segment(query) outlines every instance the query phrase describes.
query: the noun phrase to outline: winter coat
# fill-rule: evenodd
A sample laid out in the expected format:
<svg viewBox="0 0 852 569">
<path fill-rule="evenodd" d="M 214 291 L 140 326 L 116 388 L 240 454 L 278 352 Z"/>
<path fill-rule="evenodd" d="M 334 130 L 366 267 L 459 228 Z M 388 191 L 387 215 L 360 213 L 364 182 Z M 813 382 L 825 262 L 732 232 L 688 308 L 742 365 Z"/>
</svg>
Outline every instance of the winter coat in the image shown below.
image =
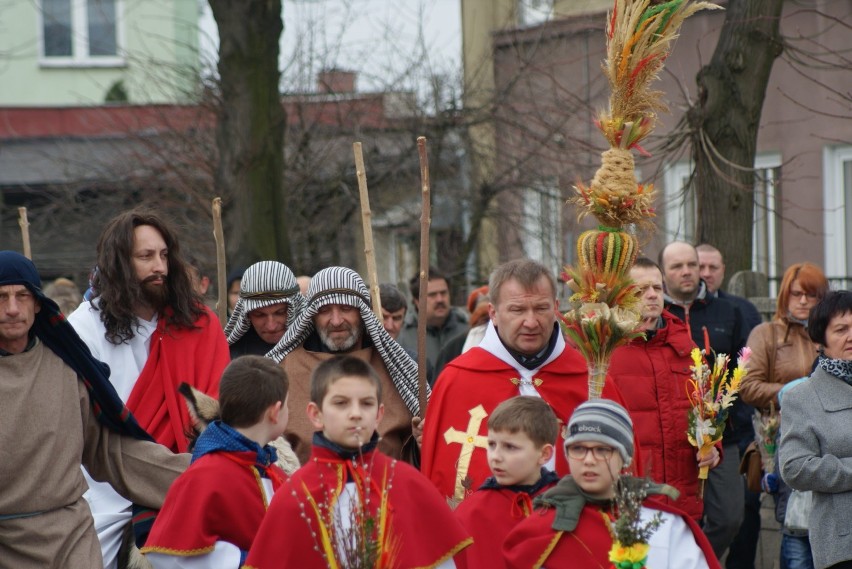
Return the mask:
<svg viewBox="0 0 852 569">
<path fill-rule="evenodd" d="M 803 324 L 776 319 L 756 327 L 749 336 L 747 344 L 752 350 L 747 376 L 742 381 L 740 392 L 743 401 L 759 409 L 769 409 L 771 401 L 778 408 L 777 394 L 787 382 L 810 375 L 817 355 L 817 345 L 811 341 Z"/>
<path fill-rule="evenodd" d="M 703 502 L 698 496 L 698 472 L 695 448 L 687 440 L 687 413 L 690 407 L 686 388 L 692 362 L 690 354 L 694 344 L 685 324 L 665 310 L 662 315 L 664 326 L 648 334 L 650 338 L 638 338 L 614 351 L 608 372 L 621 392 L 634 423 L 634 432 L 641 444 L 646 473 L 655 481 L 675 487 L 682 494 L 677 501 L 665 500 L 675 505 L 697 521 L 703 513 Z"/>
</svg>

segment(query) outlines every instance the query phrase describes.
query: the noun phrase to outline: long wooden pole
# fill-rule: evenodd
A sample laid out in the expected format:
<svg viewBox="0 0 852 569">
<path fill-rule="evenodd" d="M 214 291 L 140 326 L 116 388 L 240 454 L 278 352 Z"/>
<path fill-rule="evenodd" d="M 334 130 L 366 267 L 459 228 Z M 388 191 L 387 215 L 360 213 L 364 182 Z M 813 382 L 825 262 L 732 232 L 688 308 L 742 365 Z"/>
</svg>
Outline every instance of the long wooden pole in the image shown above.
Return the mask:
<svg viewBox="0 0 852 569">
<path fill-rule="evenodd" d="M 424 418 L 426 413 L 427 399 L 426 394 L 427 384 L 426 371 L 427 367 L 426 340 L 427 317 L 426 312 L 426 297 L 428 289 L 429 269 L 429 251 L 431 216 L 429 172 L 426 137 L 420 136 L 417 141 L 421 173 L 421 192 L 422 202 L 421 225 L 419 289 L 419 305 L 421 309 L 418 319 L 418 372 L 420 417 Z"/>
<path fill-rule="evenodd" d="M 29 224 L 27 214 L 27 207 L 18 207 L 19 219 L 19 225 L 21 230 L 23 246 L 23 253 L 28 259 L 32 259 L 32 255 L 29 232 Z"/>
<path fill-rule="evenodd" d="M 380 323 L 383 318 L 373 239 L 371 217 L 371 212 L 361 142 L 354 142 L 353 150 L 356 166 L 356 173 L 359 189 L 363 232 L 364 236 L 365 252 L 372 303 L 372 308 Z"/>
<path fill-rule="evenodd" d="M 213 227 L 213 233 L 216 244 L 217 278 L 217 283 L 218 297 L 216 307 L 217 314 L 221 324 L 224 328 L 228 320 L 227 311 L 228 299 L 225 250 L 224 235 L 222 223 L 222 202 L 220 197 L 216 197 L 212 201 Z"/>
</svg>

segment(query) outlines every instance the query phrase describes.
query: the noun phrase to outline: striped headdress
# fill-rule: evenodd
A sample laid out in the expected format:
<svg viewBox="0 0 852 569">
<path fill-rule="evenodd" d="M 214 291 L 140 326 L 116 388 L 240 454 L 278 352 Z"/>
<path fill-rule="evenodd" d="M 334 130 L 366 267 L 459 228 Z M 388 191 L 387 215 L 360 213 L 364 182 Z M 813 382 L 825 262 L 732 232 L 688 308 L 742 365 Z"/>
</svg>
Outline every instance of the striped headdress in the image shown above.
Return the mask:
<svg viewBox="0 0 852 569">
<path fill-rule="evenodd" d="M 305 299 L 300 293 L 300 289 L 290 268 L 283 264 L 275 261 L 262 261 L 252 265 L 244 272 L 241 280 L 239 297 L 224 332 L 229 344 L 233 344 L 243 337 L 250 328 L 251 324 L 249 313 L 256 309 L 283 303 L 288 305 L 287 325 L 288 329 L 305 306 Z"/>
<path fill-rule="evenodd" d="M 414 361 L 397 342 L 390 337 L 372 311 L 370 294 L 362 278 L 353 270 L 342 267 L 332 267 L 321 270 L 313 277 L 309 288 L 307 306 L 293 321 L 278 344 L 266 355 L 279 363 L 291 352 L 303 343 L 314 330 L 313 318 L 321 307 L 331 304 L 349 305 L 358 309 L 366 331 L 380 355 L 396 388 L 410 412 L 416 416 L 419 411 L 418 388 L 418 368 Z M 427 397 L 429 393 L 427 385 Z"/>
</svg>

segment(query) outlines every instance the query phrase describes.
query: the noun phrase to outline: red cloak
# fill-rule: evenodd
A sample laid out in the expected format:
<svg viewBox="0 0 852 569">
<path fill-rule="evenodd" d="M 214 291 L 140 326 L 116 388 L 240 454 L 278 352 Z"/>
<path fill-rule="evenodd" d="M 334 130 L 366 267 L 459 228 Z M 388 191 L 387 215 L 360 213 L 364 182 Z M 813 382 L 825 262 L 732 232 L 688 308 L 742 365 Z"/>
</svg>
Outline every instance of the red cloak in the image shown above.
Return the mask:
<svg viewBox="0 0 852 569">
<path fill-rule="evenodd" d="M 473 544 L 462 552 L 456 563 L 458 569 L 476 569 L 480 568 L 501 569 L 506 567 L 502 551 L 502 546 L 507 536 L 514 527 L 532 513 L 532 498 L 552 487 L 555 483 L 544 485 L 532 495 L 522 491 L 516 491 L 506 488 L 481 488 L 460 503 L 454 512 L 456 516 L 473 537 Z"/>
<path fill-rule="evenodd" d="M 205 313 L 195 323 L 193 329 L 179 328 L 169 324 L 169 313 L 160 316 L 157 328 L 150 341 L 150 351 L 146 363 L 135 384 L 126 404 L 141 426 L 158 442 L 174 452 L 187 452 L 186 433 L 191 424 L 186 404 L 176 389 L 183 381 L 217 399 L 220 375 L 230 360 L 228 345 L 218 320 L 211 310 L 204 306 Z"/>
<path fill-rule="evenodd" d="M 213 452 L 203 456 L 193 463 L 171 486 L 142 552 L 151 552 L 179 556 L 201 555 L 213 551 L 216 541 L 228 541 L 244 551 L 249 551 L 268 506 L 263 491 L 259 474 L 254 467 L 256 454 L 252 452 Z M 275 488 L 286 479 L 286 474 L 273 464 L 267 470 Z"/>
<path fill-rule="evenodd" d="M 386 479 L 390 536 L 398 542 L 395 569 L 431 568 L 456 555 L 471 543 L 471 538 L 453 515 L 446 503 L 427 480 L 408 464 L 391 459 L 377 451 L 368 452 L 358 459 L 344 460 L 331 450 L 315 445 L 308 463 L 298 470 L 276 494 L 246 560 L 244 569 L 276 569 L 283 567 L 306 569 L 326 569 L 328 565 L 322 555 L 321 532 L 312 504 L 316 502 L 322 510 L 335 504 L 346 481 L 355 481 L 364 505 L 366 492 L 373 492 L 368 511 L 374 516 L 381 500 L 383 483 Z"/>
<path fill-rule="evenodd" d="M 435 484 L 442 495 L 452 498 L 456 492 L 456 478 L 465 479 L 466 496 L 480 486 L 490 474 L 486 456 L 487 418 L 500 403 L 519 394 L 517 371 L 484 349 L 477 346 L 448 363 L 435 385 L 427 411 L 423 435 L 421 471 Z M 558 357 L 540 369 L 534 376 L 538 393 L 553 409 L 561 424 L 565 424 L 577 406 L 588 399 L 588 365 L 578 351 L 566 345 Z M 569 473 L 568 463 L 562 450 L 563 441 L 561 430 L 556 443 L 556 472 L 561 476 Z M 602 393 L 603 398 L 611 399 L 627 407 L 617 387 L 608 377 Z M 633 470 L 642 473 L 638 441 L 635 441 L 636 449 Z M 468 458 L 470 462 L 466 469 L 464 463 Z"/>
<path fill-rule="evenodd" d="M 508 569 L 538 569 L 544 565 L 548 567 L 581 567 L 585 569 L 610 569 L 612 565 L 607 556 L 612 546 L 611 534 L 603 511 L 597 506 L 587 504 L 582 510 L 576 529 L 570 532 L 557 531 L 552 528 L 556 510 L 552 508 L 539 509 L 516 526 L 504 542 L 503 551 Z M 644 506 L 679 516 L 689 527 L 697 545 L 703 553 L 710 569 L 722 569 L 706 537 L 693 519 L 673 506 L 649 498 L 642 502 Z"/>
</svg>

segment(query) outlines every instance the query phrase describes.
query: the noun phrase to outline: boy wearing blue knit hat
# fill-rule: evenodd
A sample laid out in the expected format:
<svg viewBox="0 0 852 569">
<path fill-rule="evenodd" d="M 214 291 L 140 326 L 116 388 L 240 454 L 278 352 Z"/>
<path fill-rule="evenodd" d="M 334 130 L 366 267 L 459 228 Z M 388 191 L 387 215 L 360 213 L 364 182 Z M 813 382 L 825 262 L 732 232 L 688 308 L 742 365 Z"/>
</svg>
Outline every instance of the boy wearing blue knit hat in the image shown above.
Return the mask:
<svg viewBox="0 0 852 569">
<path fill-rule="evenodd" d="M 618 514 L 614 501 L 617 481 L 627 475 L 622 472 L 632 462 L 634 450 L 633 423 L 627 411 L 616 402 L 597 398 L 579 405 L 566 426 L 564 450 L 568 459 L 571 475 L 564 477 L 555 487 L 536 498 L 533 503 L 537 514 L 526 518 L 509 534 L 503 549 L 509 567 L 515 569 L 530 569 L 544 567 L 610 567 L 608 556 L 613 543 L 612 525 Z M 681 511 L 647 497 L 641 506 L 641 518 L 643 525 L 659 514 L 661 523 L 650 537 L 647 566 L 656 569 L 714 569 L 720 567 L 705 536 L 695 522 Z M 649 483 L 646 490 L 649 495 L 677 493 L 673 488 Z"/>
</svg>

